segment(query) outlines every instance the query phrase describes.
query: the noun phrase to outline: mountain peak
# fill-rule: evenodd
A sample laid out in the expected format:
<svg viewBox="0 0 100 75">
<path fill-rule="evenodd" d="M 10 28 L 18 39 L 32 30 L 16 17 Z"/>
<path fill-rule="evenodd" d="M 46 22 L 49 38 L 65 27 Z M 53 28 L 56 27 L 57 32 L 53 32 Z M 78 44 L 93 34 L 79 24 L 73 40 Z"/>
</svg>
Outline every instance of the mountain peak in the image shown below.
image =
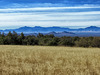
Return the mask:
<svg viewBox="0 0 100 75">
<path fill-rule="evenodd" d="M 19 27 L 22 28 L 31 28 L 27 26 L 23 26 L 25 27 Z"/>
<path fill-rule="evenodd" d="M 41 26 L 36 26 L 33 28 L 41 28 Z"/>
<path fill-rule="evenodd" d="M 49 34 L 56 34 L 56 32 L 52 31 L 52 32 L 47 33 Z"/>
<path fill-rule="evenodd" d="M 89 28 L 99 28 L 95 26 L 89 26 L 91 27 L 86 27 Z"/>
</svg>

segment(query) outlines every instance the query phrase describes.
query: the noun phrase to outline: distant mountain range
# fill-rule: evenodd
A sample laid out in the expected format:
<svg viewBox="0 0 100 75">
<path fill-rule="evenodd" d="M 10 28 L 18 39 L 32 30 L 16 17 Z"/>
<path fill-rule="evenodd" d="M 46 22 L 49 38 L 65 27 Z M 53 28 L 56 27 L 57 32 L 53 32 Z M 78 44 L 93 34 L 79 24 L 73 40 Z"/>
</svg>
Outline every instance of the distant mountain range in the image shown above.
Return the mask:
<svg viewBox="0 0 100 75">
<path fill-rule="evenodd" d="M 61 27 L 41 27 L 39 26 L 31 27 L 23 26 L 25 27 L 21 27 L 16 29 L 12 29 L 0 30 L 0 32 L 3 32 L 8 33 L 10 30 L 11 32 L 14 31 L 18 33 L 22 33 L 20 32 L 27 33 L 44 33 L 57 32 L 65 32 L 63 31 L 68 32 L 97 32 L 98 31 L 99 32 L 100 31 L 100 27 L 92 26 L 85 28 L 73 29 Z"/>
<path fill-rule="evenodd" d="M 0 32 L 4 32 L 6 35 L 9 31 L 13 32 L 14 31 L 18 33 L 19 35 L 22 31 L 25 35 L 35 35 L 35 36 L 39 33 L 41 33 L 45 35 L 48 34 L 46 35 L 52 34 L 59 37 L 64 36 L 71 36 L 72 37 L 77 36 L 82 37 L 95 36 L 99 36 L 100 38 L 100 27 L 92 26 L 84 28 L 74 29 L 67 28 L 61 27 L 42 27 L 38 26 L 32 27 L 23 26 L 25 27 L 21 27 L 16 29 L 12 29 L 0 30 Z"/>
</svg>

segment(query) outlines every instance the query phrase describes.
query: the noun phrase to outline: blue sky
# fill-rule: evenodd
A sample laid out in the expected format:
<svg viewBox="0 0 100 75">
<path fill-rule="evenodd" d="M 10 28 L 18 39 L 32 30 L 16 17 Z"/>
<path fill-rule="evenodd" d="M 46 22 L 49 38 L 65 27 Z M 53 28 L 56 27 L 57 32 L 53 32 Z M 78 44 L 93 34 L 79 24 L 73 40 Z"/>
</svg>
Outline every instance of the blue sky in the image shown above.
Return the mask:
<svg viewBox="0 0 100 75">
<path fill-rule="evenodd" d="M 100 1 L 98 0 L 0 0 L 0 29 L 19 28 L 17 27 L 28 26 L 32 26 L 30 27 L 38 26 L 47 27 L 56 26 L 77 28 L 81 27 L 96 26 L 100 26 Z"/>
</svg>

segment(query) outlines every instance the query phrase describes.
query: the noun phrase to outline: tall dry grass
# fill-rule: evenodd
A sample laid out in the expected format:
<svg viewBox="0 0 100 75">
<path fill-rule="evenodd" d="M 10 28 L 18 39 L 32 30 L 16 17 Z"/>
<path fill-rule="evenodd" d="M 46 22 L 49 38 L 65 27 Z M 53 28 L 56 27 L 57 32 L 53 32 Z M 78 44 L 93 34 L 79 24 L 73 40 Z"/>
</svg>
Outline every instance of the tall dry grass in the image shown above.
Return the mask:
<svg viewBox="0 0 100 75">
<path fill-rule="evenodd" d="M 7 46 L 1 45 L 0 48 L 0 75 L 100 75 L 100 49 L 98 48 L 84 48 L 66 47 L 58 47 L 40 46 Z"/>
</svg>

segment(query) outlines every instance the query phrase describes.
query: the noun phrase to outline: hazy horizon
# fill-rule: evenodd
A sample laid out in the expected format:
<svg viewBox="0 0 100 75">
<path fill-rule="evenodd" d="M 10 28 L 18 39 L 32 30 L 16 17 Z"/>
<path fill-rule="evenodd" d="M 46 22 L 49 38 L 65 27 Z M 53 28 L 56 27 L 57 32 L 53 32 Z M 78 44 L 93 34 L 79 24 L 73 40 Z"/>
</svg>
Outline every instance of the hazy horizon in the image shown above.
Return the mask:
<svg viewBox="0 0 100 75">
<path fill-rule="evenodd" d="M 40 26 L 40 27 L 64 27 L 64 28 L 70 28 L 71 29 L 87 28 L 83 26 Z M 17 28 L 25 27 L 25 26 L 11 26 L 10 28 L 9 26 L 4 27 L 2 26 L 2 27 L 0 27 L 0 30 L 5 30 L 5 29 L 17 29 Z M 27 27 L 36 27 L 36 26 L 27 26 Z M 98 27 L 100 27 L 99 25 Z M 87 26 L 88 27 L 88 26 Z"/>
<path fill-rule="evenodd" d="M 1 27 L 0 30 L 12 29 L 16 29 L 24 27 L 45 27 L 43 28 L 48 27 L 57 27 L 66 28 L 73 29 L 77 29 L 90 27 L 92 26 L 16 26 L 12 27 L 6 26 L 8 27 Z M 100 26 L 96 26 L 96 27 L 100 27 Z M 95 27 L 94 25 L 93 27 Z"/>
<path fill-rule="evenodd" d="M 29 0 L 0 0 L 0 29 L 12 29 L 21 27 L 26 26 L 34 27 L 35 26 L 49 27 L 54 26 L 66 27 L 73 28 L 82 28 L 92 26 L 100 26 L 100 1 L 98 0 L 86 0 L 82 1 L 78 0 L 72 0 L 68 1 L 64 0 L 45 0 L 35 0 L 37 1 Z"/>
</svg>

